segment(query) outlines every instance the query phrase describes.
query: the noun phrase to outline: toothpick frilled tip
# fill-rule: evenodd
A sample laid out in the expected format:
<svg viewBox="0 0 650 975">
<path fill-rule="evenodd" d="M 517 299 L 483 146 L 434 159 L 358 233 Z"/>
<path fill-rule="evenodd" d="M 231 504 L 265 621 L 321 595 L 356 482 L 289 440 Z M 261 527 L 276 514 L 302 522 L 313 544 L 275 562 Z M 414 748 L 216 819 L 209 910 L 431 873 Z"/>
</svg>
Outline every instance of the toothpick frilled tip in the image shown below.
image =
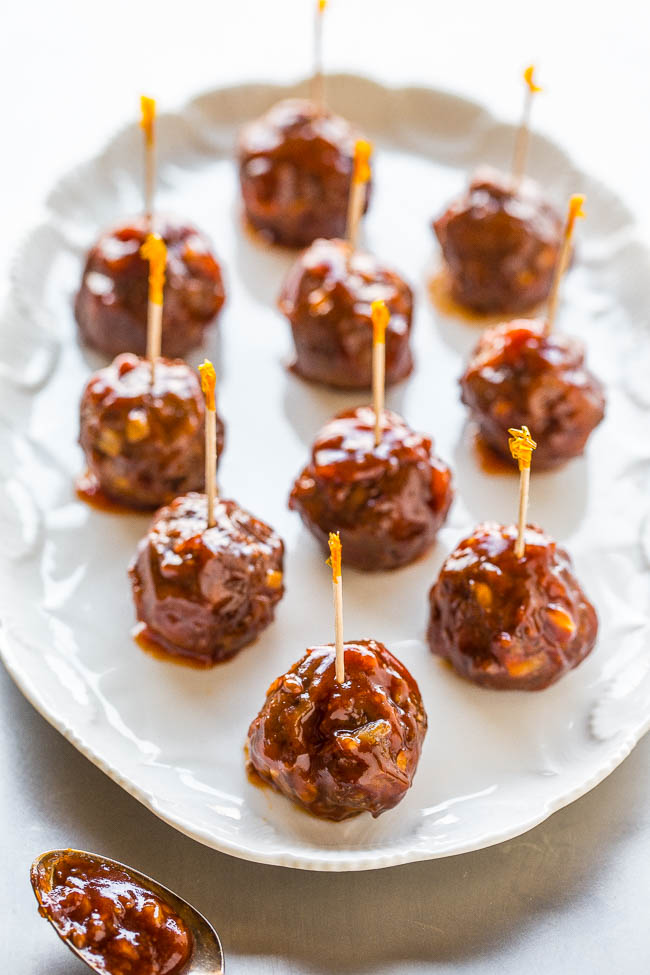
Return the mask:
<svg viewBox="0 0 650 975">
<path fill-rule="evenodd" d="M 534 65 L 530 65 L 524 70 L 523 77 L 528 87 L 531 94 L 538 93 L 544 90 L 538 85 L 537 85 L 534 79 Z"/>
<path fill-rule="evenodd" d="M 318 9 L 321 14 L 326 10 L 328 0 L 318 0 Z"/>
<path fill-rule="evenodd" d="M 167 249 L 165 243 L 160 235 L 149 233 L 144 243 L 140 248 L 140 254 L 143 259 L 149 262 L 149 300 L 156 304 L 161 305 L 163 301 Z"/>
<path fill-rule="evenodd" d="M 524 425 L 521 429 L 513 428 L 509 428 L 508 432 L 510 436 L 509 441 L 509 449 L 514 460 L 518 461 L 520 471 L 531 467 L 532 453 L 537 446 L 536 442 L 532 438 L 528 427 Z"/>
<path fill-rule="evenodd" d="M 332 569 L 332 576 L 335 583 L 339 581 L 341 577 L 342 551 L 342 547 L 339 533 L 330 532 L 328 543 L 330 551 L 330 557 L 326 562 Z"/>
<path fill-rule="evenodd" d="M 155 99 L 142 95 L 140 99 L 141 115 L 140 126 L 144 132 L 148 146 L 152 144 L 153 138 L 154 123 L 156 114 L 156 103 Z"/>
<path fill-rule="evenodd" d="M 201 387 L 205 398 L 206 408 L 211 411 L 216 411 L 216 400 L 215 396 L 216 384 L 216 373 L 212 362 L 206 359 L 198 368 L 201 383 Z"/>
<path fill-rule="evenodd" d="M 360 138 L 355 144 L 354 158 L 353 181 L 356 183 L 364 183 L 369 181 L 371 175 L 371 171 L 369 162 L 373 148 L 371 142 Z"/>
<path fill-rule="evenodd" d="M 568 209 L 568 221 L 572 224 L 576 218 L 584 218 L 586 215 L 583 209 L 583 205 L 585 201 L 585 195 L 575 194 L 570 197 Z"/>
<path fill-rule="evenodd" d="M 383 300 L 374 300 L 371 304 L 371 316 L 373 327 L 373 344 L 385 343 L 385 335 L 390 316 L 389 310 Z"/>
</svg>

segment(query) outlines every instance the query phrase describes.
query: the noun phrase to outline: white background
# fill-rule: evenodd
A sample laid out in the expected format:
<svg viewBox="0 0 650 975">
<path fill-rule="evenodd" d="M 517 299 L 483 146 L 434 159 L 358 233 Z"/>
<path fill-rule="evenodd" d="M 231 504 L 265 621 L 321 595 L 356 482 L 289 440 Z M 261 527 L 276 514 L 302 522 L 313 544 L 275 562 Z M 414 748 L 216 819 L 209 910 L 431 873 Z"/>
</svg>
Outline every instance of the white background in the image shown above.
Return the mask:
<svg viewBox="0 0 650 975">
<path fill-rule="evenodd" d="M 198 846 L 163 825 L 86 762 L 33 712 L 0 672 L 0 970 L 17 975 L 66 975 L 82 971 L 38 917 L 27 880 L 29 860 L 43 849 L 71 844 L 125 859 L 178 890 L 213 919 L 222 936 L 231 973 L 445 972 L 498 973 L 643 973 L 650 968 L 647 904 L 650 851 L 650 740 L 642 743 L 627 762 L 594 792 L 527 835 L 490 851 L 367 875 L 321 876 L 241 863 Z M 305 75 L 310 66 L 312 0 L 221 0 L 80 2 L 23 0 L 5 11 L 0 36 L 0 88 L 3 112 L 0 261 L 4 289 L 8 260 L 22 232 L 36 219 L 46 190 L 63 171 L 97 150 L 117 127 L 134 116 L 141 90 L 156 96 L 162 111 L 203 88 L 253 79 L 288 80 Z M 650 7 L 632 2 L 475 2 L 435 3 L 430 0 L 331 0 L 326 29 L 326 61 L 330 70 L 355 70 L 391 83 L 425 82 L 485 101 L 506 120 L 516 118 L 521 103 L 520 69 L 533 60 L 546 90 L 535 106 L 535 125 L 568 147 L 578 163 L 614 187 L 638 215 L 645 240 L 650 240 L 648 107 L 650 103 Z"/>
</svg>

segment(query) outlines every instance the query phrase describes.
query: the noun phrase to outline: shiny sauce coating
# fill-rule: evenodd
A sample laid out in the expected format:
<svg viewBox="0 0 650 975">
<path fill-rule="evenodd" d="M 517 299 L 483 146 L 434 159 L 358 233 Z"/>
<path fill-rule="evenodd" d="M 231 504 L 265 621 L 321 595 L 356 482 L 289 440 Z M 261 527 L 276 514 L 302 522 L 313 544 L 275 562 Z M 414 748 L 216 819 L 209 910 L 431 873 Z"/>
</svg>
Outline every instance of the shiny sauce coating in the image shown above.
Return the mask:
<svg viewBox="0 0 650 975">
<path fill-rule="evenodd" d="M 342 237 L 345 232 L 348 201 L 356 142 L 360 135 L 345 119 L 306 99 L 287 99 L 273 105 L 265 114 L 247 125 L 240 135 L 238 150 L 240 181 L 246 215 L 251 225 L 273 242 L 292 247 L 308 246 L 317 237 Z"/>
<path fill-rule="evenodd" d="M 555 332 L 547 334 L 542 321 L 516 320 L 487 330 L 479 341 L 460 381 L 462 401 L 468 406 L 482 438 L 489 447 L 508 460 L 508 428 L 525 424 L 538 442 L 533 464 L 537 470 L 554 468 L 582 453 L 590 435 L 603 418 L 605 410 L 605 397 L 602 385 L 586 366 L 584 348 L 580 340 Z"/>
<path fill-rule="evenodd" d="M 285 280 L 278 302 L 280 309 L 290 322 L 296 350 L 294 371 L 308 380 L 343 388 L 370 388 L 372 381 L 372 356 L 373 334 L 371 307 L 374 300 L 384 300 L 390 314 L 386 335 L 386 383 L 390 385 L 403 379 L 411 372 L 413 364 L 410 347 L 410 335 L 413 307 L 413 295 L 410 287 L 397 272 L 383 265 L 370 253 L 352 249 L 348 241 L 318 239 L 298 258 Z"/>
<path fill-rule="evenodd" d="M 265 704 L 249 728 L 248 741 L 249 760 L 258 777 L 303 808 L 319 817 L 340 821 L 367 811 L 376 817 L 399 802 L 410 787 L 418 762 L 428 723 L 418 686 L 404 665 L 376 640 L 345 643 L 345 681 L 340 685 L 335 678 L 335 649 L 329 645 L 310 648 L 299 662 L 270 685 Z"/>
<path fill-rule="evenodd" d="M 168 904 L 133 880 L 119 867 L 95 861 L 76 853 L 71 853 L 60 858 L 55 866 L 50 889 L 40 892 L 41 913 L 53 922 L 63 937 L 71 942 L 92 964 L 101 966 L 109 975 L 180 975 L 190 959 L 193 945 L 192 935 L 183 921 Z"/>
<path fill-rule="evenodd" d="M 289 501 L 290 507 L 298 512 L 306 525 L 325 548 L 329 531 L 340 531 L 347 564 L 370 570 L 394 568 L 416 559 L 433 541 L 448 512 L 452 498 L 450 469 L 434 454 L 431 438 L 414 431 L 395 412 L 383 411 L 382 436 L 379 445 L 374 444 L 374 410 L 367 406 L 338 413 L 321 431 L 313 444 L 311 460 L 296 480 Z"/>
<path fill-rule="evenodd" d="M 93 480 L 107 498 L 131 508 L 156 508 L 179 495 L 203 487 L 205 462 L 204 401 L 196 371 L 181 360 L 158 359 L 156 363 L 155 380 L 152 384 L 151 363 L 146 359 L 127 353 L 119 356 L 108 366 L 94 373 L 87 382 L 80 404 L 80 441 L 91 477 L 87 482 L 87 490 L 93 495 Z M 224 443 L 224 426 L 217 416 L 217 458 L 221 456 Z"/>
<path fill-rule="evenodd" d="M 484 167 L 473 178 L 466 193 L 453 203 L 432 225 L 438 238 L 449 275 L 451 295 L 460 304 L 480 314 L 525 312 L 532 309 L 548 296 L 561 243 L 562 220 L 542 195 L 539 187 L 528 178 L 515 188 L 508 176 Z"/>
<path fill-rule="evenodd" d="M 207 528 L 207 502 L 204 494 L 191 493 L 177 499 L 157 512 L 150 530 L 140 543 L 129 571 L 138 620 L 144 625 L 139 628 L 139 637 L 172 655 L 209 666 L 226 659 L 253 640 L 273 620 L 275 607 L 283 595 L 283 543 L 274 530 L 231 500 L 219 499 L 215 506 L 215 525 Z"/>
<path fill-rule="evenodd" d="M 526 527 L 524 556 L 519 558 L 515 555 L 516 527 L 486 523 L 478 526 L 447 558 L 429 595 L 430 615 L 428 638 L 431 651 L 448 660 L 460 675 L 478 684 L 499 689 L 539 690 L 545 688 L 581 662 L 593 650 L 598 630 L 597 616 L 574 574 L 570 556 L 537 526 Z"/>
<path fill-rule="evenodd" d="M 75 301 L 75 314 L 81 335 L 85 343 L 110 356 L 125 352 L 145 354 L 146 344 L 148 293 L 148 265 L 139 252 L 150 227 L 143 216 L 106 231 L 89 250 L 80 288 Z M 162 351 L 164 355 L 181 357 L 201 342 L 206 328 L 223 307 L 225 292 L 220 266 L 211 251 L 209 241 L 196 227 L 157 215 L 155 229 L 168 245 L 162 329 Z"/>
</svg>

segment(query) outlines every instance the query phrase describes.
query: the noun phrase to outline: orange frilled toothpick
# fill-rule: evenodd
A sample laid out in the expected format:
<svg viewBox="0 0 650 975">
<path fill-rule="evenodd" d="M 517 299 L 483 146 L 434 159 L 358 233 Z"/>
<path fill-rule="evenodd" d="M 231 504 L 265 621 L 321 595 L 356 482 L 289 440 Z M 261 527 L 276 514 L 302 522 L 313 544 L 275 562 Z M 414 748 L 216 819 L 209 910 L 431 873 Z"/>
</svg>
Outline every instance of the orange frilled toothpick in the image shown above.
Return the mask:
<svg viewBox="0 0 650 975">
<path fill-rule="evenodd" d="M 324 13 L 327 6 L 327 0 L 315 0 L 314 45 L 314 70 L 312 80 L 312 99 L 321 110 L 324 108 L 325 99 L 324 94 L 324 82 L 323 59 L 322 51 L 323 47 L 323 29 Z"/>
<path fill-rule="evenodd" d="M 217 467 L 216 422 L 216 373 L 213 365 L 209 360 L 205 360 L 199 367 L 201 386 L 205 399 L 205 486 L 207 501 L 207 524 L 209 528 L 215 526 L 215 504 L 217 493 L 216 471 Z"/>
<path fill-rule="evenodd" d="M 156 360 L 161 356 L 162 323 L 163 305 L 163 292 L 165 280 L 166 256 L 167 251 L 165 243 L 159 235 L 149 233 L 139 252 L 143 259 L 149 262 L 149 288 L 147 326 L 147 357 L 151 364 L 152 386 L 155 379 L 155 370 Z"/>
<path fill-rule="evenodd" d="M 345 677 L 343 631 L 342 592 L 342 573 L 341 569 L 342 557 L 342 547 L 339 533 L 330 532 L 328 541 L 330 553 L 330 557 L 327 564 L 332 567 L 333 593 L 335 624 L 335 640 L 336 656 L 335 675 L 338 683 L 344 683 Z"/>
<path fill-rule="evenodd" d="M 582 208 L 586 197 L 581 195 L 572 195 L 569 201 L 562 243 L 548 300 L 545 330 L 548 334 L 554 326 L 559 300 L 559 294 L 561 282 L 569 262 L 573 232 L 576 219 L 586 217 Z"/>
<path fill-rule="evenodd" d="M 356 250 L 360 222 L 366 195 L 366 188 L 371 176 L 370 159 L 372 152 L 372 144 L 365 140 L 358 140 L 355 145 L 353 169 L 351 180 L 347 216 L 346 237 L 352 248 Z"/>
<path fill-rule="evenodd" d="M 149 230 L 152 226 L 153 216 L 153 205 L 155 182 L 155 128 L 156 106 L 155 100 L 142 94 L 140 101 L 141 109 L 141 116 L 140 125 L 144 133 L 145 184 L 145 214 Z"/>
<path fill-rule="evenodd" d="M 373 407 L 375 416 L 374 437 L 375 446 L 380 445 L 382 434 L 382 423 L 384 406 L 385 384 L 385 340 L 386 330 L 390 317 L 388 308 L 383 300 L 374 300 L 371 305 L 371 313 L 373 329 L 372 389 L 373 393 Z"/>
<path fill-rule="evenodd" d="M 517 558 L 522 558 L 525 551 L 525 531 L 529 494 L 530 472 L 532 453 L 538 444 L 532 439 L 529 429 L 523 425 L 521 429 L 511 428 L 507 431 L 510 435 L 509 446 L 513 459 L 518 461 L 520 476 L 520 484 L 518 522 L 518 532 L 514 550 Z"/>
<path fill-rule="evenodd" d="M 513 157 L 512 172 L 512 181 L 515 187 L 519 185 L 525 172 L 530 136 L 530 120 L 532 104 L 534 95 L 542 91 L 541 87 L 534 82 L 534 65 L 529 65 L 522 75 L 526 86 L 522 117 L 516 138 Z"/>
</svg>

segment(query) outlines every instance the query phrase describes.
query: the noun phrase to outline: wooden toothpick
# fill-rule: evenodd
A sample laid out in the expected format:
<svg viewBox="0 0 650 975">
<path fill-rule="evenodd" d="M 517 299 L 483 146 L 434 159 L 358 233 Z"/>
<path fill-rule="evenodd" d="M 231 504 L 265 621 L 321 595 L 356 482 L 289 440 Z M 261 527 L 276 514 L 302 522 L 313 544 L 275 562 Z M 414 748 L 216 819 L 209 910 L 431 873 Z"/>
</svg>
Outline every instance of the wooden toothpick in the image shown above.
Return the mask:
<svg viewBox="0 0 650 975">
<path fill-rule="evenodd" d="M 586 197 L 580 195 L 572 195 L 569 201 L 562 243 L 556 266 L 552 285 L 548 300 L 546 322 L 545 329 L 547 333 L 551 331 L 554 325 L 558 307 L 560 286 L 569 262 L 574 225 L 577 218 L 584 218 L 585 214 L 582 208 Z"/>
<path fill-rule="evenodd" d="M 375 416 L 374 437 L 375 447 L 381 443 L 385 389 L 385 357 L 386 353 L 385 338 L 386 330 L 390 316 L 388 308 L 383 300 L 374 300 L 371 305 L 371 313 L 373 328 L 372 388 L 373 394 L 373 407 Z"/>
<path fill-rule="evenodd" d="M 372 144 L 365 140 L 358 140 L 355 145 L 354 163 L 351 181 L 347 215 L 346 236 L 352 248 L 356 250 L 360 222 L 366 195 L 366 187 L 371 175 L 371 171 L 369 162 L 372 151 Z"/>
<path fill-rule="evenodd" d="M 523 425 L 521 429 L 511 428 L 507 431 L 510 435 L 509 446 L 513 459 L 518 461 L 520 476 L 519 510 L 518 515 L 518 532 L 514 550 L 516 558 L 522 558 L 525 551 L 525 531 L 529 492 L 530 472 L 532 453 L 538 444 L 532 439 L 529 429 Z"/>
<path fill-rule="evenodd" d="M 140 100 L 141 106 L 141 118 L 140 125 L 144 133 L 145 184 L 144 190 L 145 212 L 148 230 L 151 231 L 153 218 L 153 206 L 155 183 L 155 127 L 156 105 L 155 99 L 142 95 Z"/>
<path fill-rule="evenodd" d="M 199 367 L 201 386 L 205 399 L 205 486 L 207 501 L 207 524 L 209 528 L 214 526 L 216 522 L 214 511 L 217 492 L 216 472 L 217 468 L 216 425 L 216 375 L 213 364 L 209 360 L 205 360 Z"/>
<path fill-rule="evenodd" d="M 316 0 L 315 5 L 314 44 L 314 68 L 312 80 L 312 98 L 315 103 L 322 111 L 325 103 L 324 88 L 324 82 L 323 59 L 322 53 L 323 45 L 323 29 L 324 13 L 327 6 L 327 0 Z"/>
<path fill-rule="evenodd" d="M 342 548 L 339 533 L 330 532 L 328 541 L 330 552 L 328 563 L 332 569 L 334 610 L 335 618 L 335 636 L 336 658 L 335 675 L 338 683 L 344 683 L 345 677 L 343 631 L 342 594 L 342 577 L 341 572 Z"/>
<path fill-rule="evenodd" d="M 149 287 L 147 325 L 147 357 L 151 364 L 151 380 L 153 385 L 155 378 L 155 370 L 156 362 L 161 354 L 163 301 L 167 249 L 165 243 L 159 235 L 149 233 L 139 252 L 143 259 L 149 261 Z"/>
<path fill-rule="evenodd" d="M 526 86 L 524 103 L 521 122 L 516 135 L 512 167 L 512 183 L 516 189 L 519 185 L 525 172 L 530 136 L 530 118 L 533 99 L 534 95 L 543 90 L 534 82 L 534 66 L 530 65 L 525 70 L 523 76 Z"/>
</svg>

